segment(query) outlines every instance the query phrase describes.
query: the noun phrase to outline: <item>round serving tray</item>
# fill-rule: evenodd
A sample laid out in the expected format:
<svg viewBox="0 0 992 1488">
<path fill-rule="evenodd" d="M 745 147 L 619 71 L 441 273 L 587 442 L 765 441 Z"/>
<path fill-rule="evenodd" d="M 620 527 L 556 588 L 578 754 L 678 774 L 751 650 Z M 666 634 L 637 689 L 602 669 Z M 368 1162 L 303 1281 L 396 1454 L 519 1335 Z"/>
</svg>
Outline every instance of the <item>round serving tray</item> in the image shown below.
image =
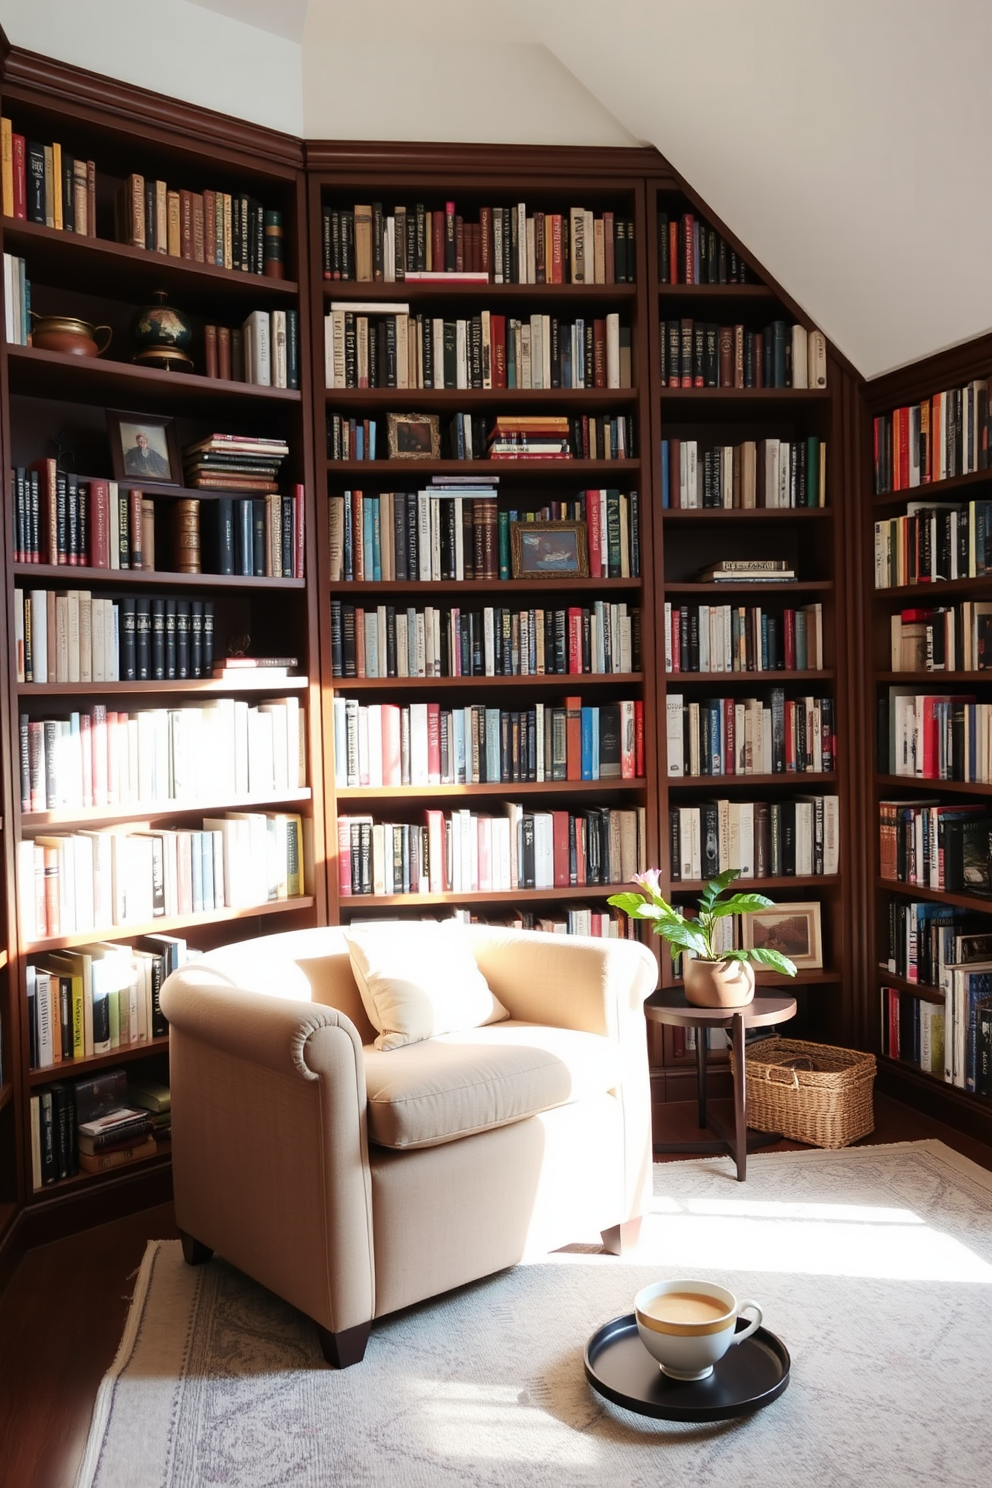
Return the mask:
<svg viewBox="0 0 992 1488">
<path fill-rule="evenodd" d="M 779 1337 L 761 1326 L 742 1344 L 731 1347 L 714 1368 L 712 1376 L 700 1381 L 679 1381 L 666 1376 L 640 1340 L 634 1313 L 610 1321 L 594 1333 L 585 1347 L 584 1362 L 586 1376 L 593 1388 L 613 1402 L 635 1412 L 657 1418 L 682 1421 L 718 1421 L 743 1415 L 767 1405 L 783 1393 L 789 1384 L 790 1355 Z M 747 1326 L 746 1320 L 738 1323 L 740 1330 Z"/>
</svg>

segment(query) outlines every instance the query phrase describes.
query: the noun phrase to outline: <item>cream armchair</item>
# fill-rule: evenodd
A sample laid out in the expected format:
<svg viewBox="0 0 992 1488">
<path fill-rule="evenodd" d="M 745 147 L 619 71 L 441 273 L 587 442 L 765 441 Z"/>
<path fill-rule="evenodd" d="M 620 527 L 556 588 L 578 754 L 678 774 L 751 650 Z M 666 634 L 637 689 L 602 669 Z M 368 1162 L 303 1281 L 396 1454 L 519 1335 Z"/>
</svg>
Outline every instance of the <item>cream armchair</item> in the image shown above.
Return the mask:
<svg viewBox="0 0 992 1488">
<path fill-rule="evenodd" d="M 276 935 L 215 950 L 174 973 L 162 988 L 161 1003 L 170 1025 L 175 1206 L 187 1261 L 196 1265 L 216 1252 L 315 1320 L 326 1359 L 340 1368 L 362 1359 L 373 1319 L 599 1231 L 614 1254 L 635 1234 L 649 1191 L 652 1159 L 649 1084 L 642 1003 L 657 983 L 656 960 L 641 944 L 471 927 L 471 953 L 510 1020 L 381 1052 L 359 995 L 341 928 L 322 928 Z"/>
</svg>

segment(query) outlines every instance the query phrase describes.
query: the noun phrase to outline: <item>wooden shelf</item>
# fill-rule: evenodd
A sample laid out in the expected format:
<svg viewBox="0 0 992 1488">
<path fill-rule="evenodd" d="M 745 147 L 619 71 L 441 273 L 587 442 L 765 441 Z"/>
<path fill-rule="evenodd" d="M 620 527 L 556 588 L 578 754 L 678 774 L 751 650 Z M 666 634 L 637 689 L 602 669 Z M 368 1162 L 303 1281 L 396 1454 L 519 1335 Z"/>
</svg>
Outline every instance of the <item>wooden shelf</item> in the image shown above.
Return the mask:
<svg viewBox="0 0 992 1488">
<path fill-rule="evenodd" d="M 908 502 L 940 502 L 946 500 L 956 500 L 959 492 L 963 504 L 971 499 L 975 488 L 981 488 L 992 482 L 992 468 L 960 475 L 895 492 L 874 495 L 871 502 L 875 508 L 903 505 Z"/>
<path fill-rule="evenodd" d="M 773 412 L 781 413 L 790 408 L 798 410 L 809 406 L 830 405 L 831 389 L 715 388 L 678 388 L 662 386 L 660 392 L 663 417 L 668 403 L 674 407 L 683 406 L 688 410 L 695 406 L 700 410 L 717 407 L 729 417 L 733 417 L 747 409 L 764 415 Z"/>
<path fill-rule="evenodd" d="M 768 685 L 788 685 L 794 682 L 807 681 L 831 681 L 835 678 L 833 669 L 810 670 L 779 671 L 669 672 L 664 673 L 666 687 L 670 688 L 673 683 L 680 685 L 698 684 L 710 687 L 719 684 L 738 685 L 745 684 L 751 686 L 761 683 Z"/>
<path fill-rule="evenodd" d="M 907 978 L 878 967 L 876 972 L 876 976 L 878 985 L 894 986 L 900 990 L 910 993 L 919 997 L 923 1000 L 943 1003 L 944 999 L 943 991 L 938 987 L 928 984 L 911 982 Z"/>
<path fill-rule="evenodd" d="M 992 783 L 976 783 L 929 779 L 925 778 L 877 774 L 876 779 L 877 785 L 887 791 L 911 789 L 924 792 L 928 795 L 939 793 L 992 797 Z"/>
<path fill-rule="evenodd" d="M 210 912 L 173 917 L 160 917 L 142 924 L 127 924 L 77 932 L 64 936 L 29 939 L 22 944 L 22 950 L 28 955 L 85 944 L 97 940 L 132 940 L 144 935 L 161 933 L 194 932 L 200 926 L 246 920 L 261 916 L 312 909 L 315 902 L 313 896 L 307 895 L 291 899 L 272 901 L 261 905 L 237 909 L 227 908 Z"/>
<path fill-rule="evenodd" d="M 451 413 L 475 409 L 496 415 L 532 407 L 541 408 L 550 415 L 610 412 L 621 412 L 638 401 L 637 388 L 537 389 L 477 389 L 379 388 L 325 389 L 326 401 L 338 408 L 374 411 L 433 410 Z M 522 461 L 488 460 L 484 463 L 501 467 Z M 419 465 L 427 462 L 410 461 L 403 463 Z"/>
<path fill-rule="evenodd" d="M 772 302 L 779 299 L 774 290 L 767 285 L 755 283 L 735 284 L 675 284 L 662 282 L 657 285 L 657 292 L 661 300 L 706 300 L 720 302 Z"/>
<path fill-rule="evenodd" d="M 942 602 L 941 596 L 964 596 L 974 592 L 988 593 L 992 586 L 992 573 L 983 577 L 971 577 L 935 582 L 924 582 L 884 588 L 875 588 L 872 592 L 873 599 L 886 601 L 891 600 L 898 602 L 907 598 L 927 598 L 938 604 Z"/>
<path fill-rule="evenodd" d="M 732 886 L 735 891 L 744 887 L 762 892 L 767 888 L 780 889 L 784 888 L 813 889 L 836 886 L 841 882 L 840 875 L 799 876 L 769 876 L 762 878 L 737 878 Z M 689 893 L 699 893 L 706 885 L 707 880 L 670 880 L 667 885 L 672 894 Z"/>
<path fill-rule="evenodd" d="M 264 417 L 263 409 L 268 405 L 274 411 L 301 403 L 301 392 L 200 376 L 195 373 L 169 372 L 155 368 L 11 345 L 7 346 L 10 393 L 105 406 L 138 404 L 144 412 L 167 407 L 172 412 L 204 417 L 240 406 L 243 411 L 258 405 L 250 417 Z"/>
<path fill-rule="evenodd" d="M 623 883 L 608 885 L 578 885 L 564 888 L 518 889 L 506 891 L 448 892 L 419 894 L 363 895 L 342 896 L 340 902 L 342 914 L 346 915 L 350 910 L 387 907 L 408 907 L 412 909 L 433 905 L 467 906 L 488 904 L 527 905 L 532 906 L 547 902 L 578 901 L 591 898 L 604 899 L 629 887 Z"/>
<path fill-rule="evenodd" d="M 833 592 L 834 585 L 831 580 L 810 580 L 775 581 L 711 582 L 690 581 L 664 582 L 665 595 L 679 594 L 704 596 L 731 593 L 738 595 L 745 593 L 772 593 L 784 595 L 790 593 L 818 593 Z"/>
<path fill-rule="evenodd" d="M 399 303 L 410 301 L 452 301 L 471 300 L 473 304 L 512 301 L 560 301 L 580 306 L 590 301 L 615 302 L 621 306 L 637 299 L 637 284 L 526 284 L 479 282 L 408 281 L 404 279 L 393 282 L 339 280 L 323 281 L 324 301 L 345 301 Z"/>
<path fill-rule="evenodd" d="M 754 786 L 766 787 L 774 786 L 794 789 L 802 783 L 805 789 L 813 789 L 813 785 L 836 785 L 839 776 L 833 772 L 793 772 L 768 774 L 733 774 L 729 775 L 667 776 L 666 781 L 669 790 L 696 790 L 717 787 L 721 789 L 736 788 L 748 789 Z"/>
<path fill-rule="evenodd" d="M 643 673 L 599 673 L 565 674 L 546 673 L 517 676 L 491 676 L 356 678 L 334 677 L 333 682 L 334 691 L 360 691 L 435 690 L 464 690 L 475 686 L 484 687 L 487 692 L 491 689 L 541 688 L 558 687 L 570 692 L 578 685 L 584 690 L 592 686 L 634 686 L 643 683 Z"/>
<path fill-rule="evenodd" d="M 893 683 L 919 687 L 921 691 L 933 691 L 932 687 L 928 689 L 926 685 L 926 678 L 932 683 L 950 682 L 955 683 L 992 683 L 992 669 L 974 671 L 878 672 L 874 675 L 878 683 Z"/>
<path fill-rule="evenodd" d="M 21 817 L 22 832 L 26 834 L 55 827 L 66 829 L 89 826 L 107 821 L 124 821 L 196 813 L 213 814 L 220 811 L 239 811 L 309 802 L 313 793 L 309 788 L 235 796 L 219 800 L 215 798 L 198 799 L 184 798 L 153 802 L 119 803 L 102 807 L 83 808 L 68 808 L 35 812 L 24 811 Z"/>
<path fill-rule="evenodd" d="M 115 299 L 140 303 L 148 301 L 155 290 L 164 289 L 174 294 L 184 310 L 215 310 L 219 301 L 233 298 L 242 309 L 235 312 L 246 316 L 250 308 L 261 308 L 266 300 L 279 306 L 296 298 L 300 288 L 295 281 L 274 279 L 164 255 L 98 238 L 83 236 L 12 218 L 3 218 L 4 248 L 26 258 L 31 283 L 48 284 L 53 273 L 86 285 L 87 293 L 98 292 Z"/>
<path fill-rule="evenodd" d="M 142 1042 L 123 1044 L 105 1053 L 82 1058 L 60 1061 L 47 1068 L 30 1070 L 27 1077 L 28 1083 L 32 1088 L 68 1078 L 74 1078 L 121 1063 L 167 1053 L 169 1046 L 169 1039 L 167 1035 Z"/>
<path fill-rule="evenodd" d="M 615 792 L 644 792 L 647 781 L 643 777 L 632 779 L 614 778 L 587 780 L 527 782 L 511 781 L 462 784 L 439 784 L 419 786 L 379 786 L 336 787 L 338 801 L 346 803 L 355 800 L 408 800 L 416 802 L 437 798 L 461 798 L 469 802 L 478 798 L 534 795 L 571 797 L 592 794 L 598 797 Z"/>
<path fill-rule="evenodd" d="M 110 1169 L 102 1173 L 92 1173 L 81 1171 L 72 1176 L 31 1191 L 28 1204 L 40 1203 L 55 1195 L 62 1196 L 71 1191 L 97 1184 L 103 1184 L 137 1172 L 160 1166 L 171 1160 L 171 1140 L 158 1141 L 157 1151 L 147 1158 Z"/>
<path fill-rule="evenodd" d="M 206 573 L 189 574 L 162 570 L 116 570 L 79 566 L 16 563 L 11 566 L 15 577 L 42 580 L 57 580 L 63 587 L 88 588 L 95 584 L 126 588 L 135 587 L 165 590 L 180 588 L 212 589 L 216 588 L 278 590 L 304 590 L 307 580 L 276 577 L 225 575 Z"/>
<path fill-rule="evenodd" d="M 155 679 L 80 683 L 17 684 L 17 694 L 26 700 L 35 697 L 55 696 L 90 697 L 99 698 L 105 696 L 170 694 L 195 695 L 227 695 L 231 693 L 264 693 L 302 691 L 310 684 L 306 676 L 266 678 L 264 669 L 260 669 L 261 675 L 254 674 L 233 680 L 205 678 L 159 680 Z"/>
<path fill-rule="evenodd" d="M 884 878 L 880 876 L 876 880 L 876 887 L 884 892 L 898 894 L 903 897 L 950 905 L 973 910 L 992 916 L 992 896 L 987 897 L 963 892 L 948 892 Z"/>
<path fill-rule="evenodd" d="M 567 595 L 578 593 L 603 595 L 620 590 L 640 590 L 642 583 L 641 577 L 604 579 L 582 578 L 557 579 L 551 583 L 547 579 L 471 580 L 453 580 L 424 581 L 410 580 L 382 581 L 349 581 L 334 585 L 334 598 L 347 599 L 354 595 L 367 596 L 378 595 L 387 596 L 391 593 L 454 593 L 472 595 L 493 594 L 522 594 L 541 595 L 545 601 L 558 594 Z"/>
<path fill-rule="evenodd" d="M 833 507 L 766 508 L 663 508 L 662 513 L 663 523 L 706 523 L 715 522 L 738 523 L 793 523 L 797 521 L 805 521 L 826 519 L 833 517 Z"/>
<path fill-rule="evenodd" d="M 437 459 L 420 461 L 382 459 L 359 461 L 326 460 L 328 474 L 345 480 L 376 484 L 405 484 L 422 490 L 433 476 L 471 477 L 484 484 L 498 477 L 499 487 L 516 486 L 534 481 L 580 484 L 595 480 L 601 487 L 614 487 L 628 484 L 632 476 L 640 474 L 641 462 L 636 457 L 610 461 L 575 459 L 568 460 L 538 459 L 509 461 Z"/>
</svg>

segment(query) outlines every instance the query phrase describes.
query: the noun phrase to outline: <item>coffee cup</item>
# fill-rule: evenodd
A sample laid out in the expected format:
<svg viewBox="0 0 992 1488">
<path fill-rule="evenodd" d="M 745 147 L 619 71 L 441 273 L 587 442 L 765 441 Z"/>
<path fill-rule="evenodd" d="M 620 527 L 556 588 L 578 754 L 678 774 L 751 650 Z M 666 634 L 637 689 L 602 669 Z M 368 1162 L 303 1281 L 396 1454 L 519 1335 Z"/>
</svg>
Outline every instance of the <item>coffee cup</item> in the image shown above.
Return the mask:
<svg viewBox="0 0 992 1488">
<path fill-rule="evenodd" d="M 739 1302 L 729 1290 L 712 1283 L 685 1278 L 655 1283 L 643 1288 L 635 1297 L 635 1313 L 639 1337 L 667 1376 L 681 1380 L 698 1380 L 711 1376 L 715 1364 L 730 1348 L 750 1337 L 762 1322 L 762 1310 L 756 1302 L 746 1299 Z M 736 1332 L 737 1317 L 746 1311 L 756 1314 L 745 1330 Z"/>
</svg>

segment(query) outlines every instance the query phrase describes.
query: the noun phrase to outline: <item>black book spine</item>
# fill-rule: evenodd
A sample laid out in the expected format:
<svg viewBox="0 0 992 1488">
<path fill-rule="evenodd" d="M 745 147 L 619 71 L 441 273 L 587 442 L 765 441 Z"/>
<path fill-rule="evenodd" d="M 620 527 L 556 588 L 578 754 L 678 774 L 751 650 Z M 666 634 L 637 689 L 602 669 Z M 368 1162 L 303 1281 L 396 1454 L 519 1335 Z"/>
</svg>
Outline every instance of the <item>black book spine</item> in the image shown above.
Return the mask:
<svg viewBox="0 0 992 1488">
<path fill-rule="evenodd" d="M 119 668 L 121 680 L 128 681 L 137 680 L 136 656 L 136 601 L 134 597 L 126 596 L 119 601 L 119 649 L 120 653 Z"/>
<path fill-rule="evenodd" d="M 45 162 L 43 145 L 34 141 L 28 141 L 26 149 L 26 161 L 27 221 L 45 225 Z"/>
<path fill-rule="evenodd" d="M 135 602 L 135 661 L 136 679 L 140 681 L 149 680 L 151 676 L 151 603 L 149 598 L 137 598 Z"/>
<path fill-rule="evenodd" d="M 176 600 L 167 598 L 164 602 L 163 624 L 164 628 L 164 654 L 165 676 L 166 680 L 173 680 L 177 677 L 176 664 Z"/>
<path fill-rule="evenodd" d="M 154 597 L 151 601 L 151 675 L 154 680 L 166 680 L 165 626 L 165 600 Z"/>
<path fill-rule="evenodd" d="M 176 600 L 176 678 L 185 679 L 190 676 L 189 662 L 190 603 L 185 600 Z"/>
<path fill-rule="evenodd" d="M 195 600 L 190 602 L 189 651 L 189 673 L 192 678 L 200 678 L 203 674 L 203 601 Z"/>
</svg>

